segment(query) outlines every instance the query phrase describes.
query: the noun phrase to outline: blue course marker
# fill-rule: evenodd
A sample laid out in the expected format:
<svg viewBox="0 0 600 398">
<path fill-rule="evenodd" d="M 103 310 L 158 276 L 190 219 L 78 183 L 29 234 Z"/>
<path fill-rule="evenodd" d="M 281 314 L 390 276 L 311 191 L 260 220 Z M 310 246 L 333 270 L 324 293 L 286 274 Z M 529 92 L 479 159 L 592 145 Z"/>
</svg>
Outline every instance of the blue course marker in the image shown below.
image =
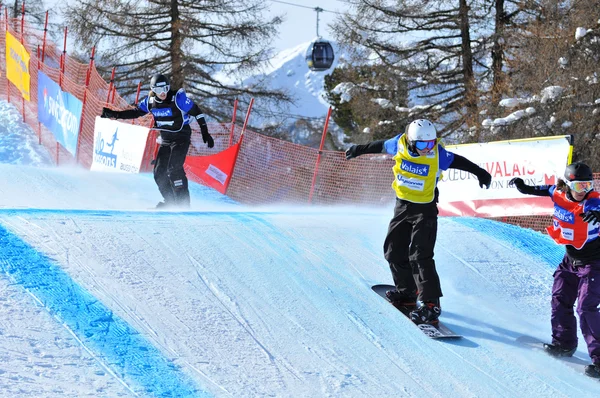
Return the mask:
<svg viewBox="0 0 600 398">
<path fill-rule="evenodd" d="M 40 253 L 17 236 L 0 226 L 0 270 L 14 283 L 21 286 L 42 302 L 48 311 L 67 326 L 95 356 L 99 357 L 112 372 L 124 381 L 133 392 L 142 396 L 171 397 L 211 397 L 202 390 L 170 360 L 127 323 L 115 315 L 96 298 L 76 283 L 61 269 L 44 255 Z"/>
<path fill-rule="evenodd" d="M 511 247 L 525 252 L 545 263 L 552 269 L 558 265 L 564 256 L 564 247 L 555 243 L 549 236 L 537 231 L 493 220 L 473 217 L 452 217 L 452 221 L 456 222 L 474 229 L 482 233 L 508 243 Z"/>
</svg>

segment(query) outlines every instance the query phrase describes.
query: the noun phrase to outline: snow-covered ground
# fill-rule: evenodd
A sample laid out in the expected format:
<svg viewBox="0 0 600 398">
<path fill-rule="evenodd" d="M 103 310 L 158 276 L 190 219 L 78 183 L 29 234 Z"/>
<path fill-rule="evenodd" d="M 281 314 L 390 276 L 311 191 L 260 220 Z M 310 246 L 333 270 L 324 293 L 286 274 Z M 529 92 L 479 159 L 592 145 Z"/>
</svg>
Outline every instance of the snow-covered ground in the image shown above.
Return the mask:
<svg viewBox="0 0 600 398">
<path fill-rule="evenodd" d="M 600 397 L 600 383 L 582 374 L 583 365 L 589 361 L 583 339 L 572 361 L 554 359 L 525 343 L 531 339 L 549 339 L 550 293 L 553 269 L 563 253 L 546 236 L 513 226 L 472 218 L 440 219 L 436 258 L 443 285 L 443 322 L 465 338 L 457 341 L 432 341 L 371 290 L 370 285 L 392 281 L 382 254 L 382 243 L 392 209 L 346 208 L 247 208 L 205 188 L 193 184 L 191 212 L 160 212 L 146 210 L 160 199 L 151 176 L 94 173 L 79 169 L 57 168 L 41 163 L 29 167 L 4 156 L 0 171 L 0 397 L 130 396 L 309 397 Z M 13 122 L 10 133 L 22 135 L 24 144 L 32 133 Z M 0 125 L 13 113 L 8 107 L 0 107 Z"/>
</svg>

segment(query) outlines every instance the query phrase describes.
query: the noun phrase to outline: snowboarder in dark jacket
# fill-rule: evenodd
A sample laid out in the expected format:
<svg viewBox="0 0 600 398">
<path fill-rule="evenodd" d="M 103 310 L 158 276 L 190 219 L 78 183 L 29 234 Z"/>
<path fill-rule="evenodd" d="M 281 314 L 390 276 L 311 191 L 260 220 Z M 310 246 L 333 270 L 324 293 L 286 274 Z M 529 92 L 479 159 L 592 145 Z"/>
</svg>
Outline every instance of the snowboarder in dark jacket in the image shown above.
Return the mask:
<svg viewBox="0 0 600 398">
<path fill-rule="evenodd" d="M 554 356 L 572 356 L 575 352 L 578 344 L 576 319 L 574 313 L 574 305 L 577 300 L 576 309 L 580 319 L 580 329 L 587 345 L 593 364 L 586 367 L 586 374 L 600 379 L 600 290 L 600 194 L 594 190 L 593 173 L 585 163 L 576 162 L 567 166 L 563 178 L 558 180 L 556 185 L 529 186 L 520 178 L 516 177 L 509 182 L 509 186 L 515 186 L 521 193 L 538 196 L 549 196 L 554 203 L 553 225 L 547 228 L 547 232 L 558 244 L 565 245 L 566 252 L 554 275 L 551 306 L 552 343 L 543 345 L 546 352 Z"/>
<path fill-rule="evenodd" d="M 156 208 L 167 207 L 190 207 L 190 197 L 188 187 L 188 180 L 183 166 L 190 146 L 192 131 L 190 125 L 191 117 L 195 118 L 200 128 L 203 140 L 210 149 L 214 146 L 214 142 L 208 130 L 204 115 L 198 106 L 188 97 L 182 88 L 177 91 L 171 90 L 168 78 L 161 74 L 155 74 L 151 79 L 151 93 L 135 106 L 135 108 L 121 111 L 115 111 L 109 108 L 103 108 L 101 117 L 119 119 L 134 119 L 151 113 L 154 118 L 153 128 L 160 131 L 160 145 L 154 165 L 154 178 L 164 201 L 158 204 Z"/>
<path fill-rule="evenodd" d="M 451 168 L 467 171 L 477 176 L 480 186 L 490 188 L 491 176 L 487 171 L 461 156 L 446 150 L 437 136 L 436 129 L 430 121 L 419 119 L 410 123 L 405 132 L 387 140 L 381 140 L 362 145 L 353 145 L 346 152 L 346 160 L 365 154 L 374 153 L 384 153 L 393 154 L 396 162 L 393 170 L 395 177 L 392 186 L 397 195 L 394 212 L 384 244 L 385 257 L 389 264 L 396 289 L 385 293 L 392 303 L 412 309 L 411 318 L 414 322 L 436 324 L 441 311 L 440 300 L 442 293 L 439 278 L 433 257 L 438 225 L 438 191 L 437 187 L 442 171 Z"/>
</svg>

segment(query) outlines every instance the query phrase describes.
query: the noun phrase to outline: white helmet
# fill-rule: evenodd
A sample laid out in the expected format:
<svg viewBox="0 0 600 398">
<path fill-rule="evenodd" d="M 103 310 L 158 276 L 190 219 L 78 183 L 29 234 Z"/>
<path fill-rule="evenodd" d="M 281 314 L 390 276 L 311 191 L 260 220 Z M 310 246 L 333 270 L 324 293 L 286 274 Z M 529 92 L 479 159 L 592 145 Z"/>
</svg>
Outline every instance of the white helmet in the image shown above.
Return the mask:
<svg viewBox="0 0 600 398">
<path fill-rule="evenodd" d="M 423 119 L 418 119 L 411 122 L 408 126 L 406 130 L 407 138 L 409 142 L 422 141 L 426 141 L 435 140 L 437 136 L 437 133 L 434 125 L 430 121 Z"/>
</svg>

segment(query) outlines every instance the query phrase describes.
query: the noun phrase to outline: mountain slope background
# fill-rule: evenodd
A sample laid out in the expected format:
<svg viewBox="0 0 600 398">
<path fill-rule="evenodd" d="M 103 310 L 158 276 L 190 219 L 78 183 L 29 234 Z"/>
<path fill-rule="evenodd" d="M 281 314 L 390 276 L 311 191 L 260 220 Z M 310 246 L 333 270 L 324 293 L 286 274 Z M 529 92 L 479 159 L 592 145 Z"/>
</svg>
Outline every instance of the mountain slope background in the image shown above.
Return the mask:
<svg viewBox="0 0 600 398">
<path fill-rule="evenodd" d="M 324 79 L 339 65 L 345 61 L 346 57 L 345 53 L 341 51 L 335 42 L 330 41 L 335 53 L 335 59 L 330 69 L 323 71 L 312 71 L 308 68 L 305 58 L 307 51 L 311 48 L 312 40 L 280 52 L 264 67 L 261 73 L 244 78 L 238 81 L 231 81 L 226 71 L 219 75 L 219 79 L 241 86 L 251 86 L 263 81 L 270 90 L 281 90 L 291 94 L 292 104 L 284 105 L 279 109 L 260 109 L 261 103 L 255 103 L 256 111 L 252 113 L 250 121 L 253 126 L 269 131 L 270 127 L 277 126 L 277 130 L 270 134 L 274 134 L 278 137 L 295 143 L 315 147 L 319 147 L 328 109 L 330 105 L 326 100 Z M 328 149 L 338 149 L 347 146 L 344 133 L 331 118 L 329 122 L 328 131 L 331 142 L 327 144 Z"/>
</svg>

